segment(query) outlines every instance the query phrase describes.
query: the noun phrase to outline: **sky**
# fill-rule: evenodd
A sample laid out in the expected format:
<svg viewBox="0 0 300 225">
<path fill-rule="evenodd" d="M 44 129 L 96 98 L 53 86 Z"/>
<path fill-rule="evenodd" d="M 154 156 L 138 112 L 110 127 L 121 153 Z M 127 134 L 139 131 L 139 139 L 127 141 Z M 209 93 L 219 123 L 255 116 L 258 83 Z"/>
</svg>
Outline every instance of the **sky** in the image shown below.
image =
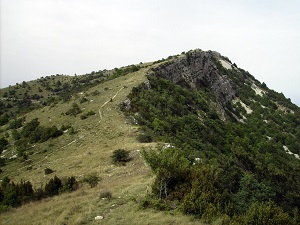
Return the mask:
<svg viewBox="0 0 300 225">
<path fill-rule="evenodd" d="M 165 0 L 13 0 L 0 0 L 1 37 L 0 42 L 0 88 L 54 74 L 77 75 L 105 69 L 109 69 L 144 62 L 153 61 L 193 49 L 212 50 L 217 51 L 226 56 L 239 67 L 251 73 L 258 80 L 266 83 L 269 88 L 282 93 L 293 102 L 300 106 L 300 40 L 300 0 Z"/>
</svg>

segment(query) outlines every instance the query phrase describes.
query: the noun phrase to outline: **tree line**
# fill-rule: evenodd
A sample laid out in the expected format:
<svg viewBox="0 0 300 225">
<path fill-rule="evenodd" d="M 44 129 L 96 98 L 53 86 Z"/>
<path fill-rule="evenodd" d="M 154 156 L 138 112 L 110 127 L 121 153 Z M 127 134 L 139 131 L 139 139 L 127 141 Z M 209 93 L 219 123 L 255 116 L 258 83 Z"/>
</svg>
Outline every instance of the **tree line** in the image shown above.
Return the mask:
<svg viewBox="0 0 300 225">
<path fill-rule="evenodd" d="M 44 198 L 51 197 L 57 195 L 61 193 L 75 191 L 78 187 L 78 182 L 74 176 L 69 177 L 63 180 L 55 176 L 46 183 L 44 187 L 40 187 L 36 189 L 34 189 L 30 181 L 25 181 L 21 180 L 18 184 L 12 181 L 7 177 L 4 177 L 1 184 L 0 191 L 0 212 L 6 211 L 13 207 L 17 207 L 22 205 L 31 201 L 36 201 L 40 200 Z"/>
</svg>

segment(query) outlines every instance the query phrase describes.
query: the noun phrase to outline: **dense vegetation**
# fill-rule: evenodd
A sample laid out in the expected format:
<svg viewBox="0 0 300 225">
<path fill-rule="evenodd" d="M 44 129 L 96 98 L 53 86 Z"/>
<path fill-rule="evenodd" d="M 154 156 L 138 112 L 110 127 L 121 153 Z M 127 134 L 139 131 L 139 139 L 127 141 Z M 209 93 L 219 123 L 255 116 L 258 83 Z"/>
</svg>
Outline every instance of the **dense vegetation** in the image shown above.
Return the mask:
<svg viewBox="0 0 300 225">
<path fill-rule="evenodd" d="M 1 184 L 0 191 L 0 212 L 5 211 L 12 207 L 17 207 L 28 202 L 41 200 L 41 199 L 54 196 L 59 194 L 59 193 L 75 191 L 78 187 L 78 182 L 74 176 L 68 177 L 63 181 L 56 176 L 52 177 L 47 184 L 43 187 L 38 188 L 34 189 L 30 181 L 25 181 L 21 180 L 19 183 L 15 183 L 8 178 L 9 177 L 4 177 Z"/>
<path fill-rule="evenodd" d="M 176 85 L 170 81 L 154 76 L 148 76 L 150 85 L 141 85 L 133 90 L 129 97 L 131 102 L 131 109 L 128 113 L 134 116 L 142 128 L 142 133 L 139 139 L 146 142 L 152 139 L 172 144 L 167 148 L 161 148 L 157 151 L 143 152 L 144 157 L 156 175 L 156 179 L 153 185 L 153 198 L 143 205 L 157 205 L 155 198 L 159 199 L 160 204 L 166 204 L 157 208 L 165 209 L 174 204 L 184 212 L 188 214 L 194 214 L 208 222 L 218 218 L 225 222 L 230 221 L 242 224 L 296 224 L 300 222 L 299 212 L 300 206 L 300 161 L 295 157 L 286 153 L 284 147 L 289 149 L 293 153 L 300 154 L 300 110 L 282 95 L 270 90 L 266 86 L 261 84 L 245 71 L 241 70 L 222 70 L 233 79 L 240 99 L 252 108 L 253 113 L 247 114 L 240 103 L 226 105 L 227 115 L 226 121 L 221 120 L 215 106 L 217 102 L 209 90 L 195 90 Z M 266 91 L 266 95 L 258 96 L 251 88 L 251 82 L 254 82 Z M 279 106 L 287 107 L 289 112 L 279 109 Z M 237 118 L 244 118 L 245 122 L 239 122 Z"/>
</svg>

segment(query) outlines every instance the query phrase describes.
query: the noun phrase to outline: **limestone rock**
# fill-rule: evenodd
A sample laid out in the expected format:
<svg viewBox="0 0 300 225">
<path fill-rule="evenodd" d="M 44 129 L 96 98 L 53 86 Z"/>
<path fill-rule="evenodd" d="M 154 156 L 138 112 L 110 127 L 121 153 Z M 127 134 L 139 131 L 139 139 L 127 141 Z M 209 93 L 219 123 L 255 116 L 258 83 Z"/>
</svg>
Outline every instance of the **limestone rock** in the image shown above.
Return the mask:
<svg viewBox="0 0 300 225">
<path fill-rule="evenodd" d="M 224 107 L 225 105 L 236 97 L 236 92 L 233 87 L 230 80 L 226 75 L 222 75 L 215 64 L 215 61 L 220 59 L 221 55 L 217 52 L 196 50 L 197 51 L 188 52 L 184 57 L 180 57 L 174 60 L 168 62 L 157 67 L 153 69 L 154 75 L 168 79 L 174 82 L 175 84 L 188 85 L 193 88 L 202 87 L 209 88 L 213 92 L 220 104 Z"/>
</svg>

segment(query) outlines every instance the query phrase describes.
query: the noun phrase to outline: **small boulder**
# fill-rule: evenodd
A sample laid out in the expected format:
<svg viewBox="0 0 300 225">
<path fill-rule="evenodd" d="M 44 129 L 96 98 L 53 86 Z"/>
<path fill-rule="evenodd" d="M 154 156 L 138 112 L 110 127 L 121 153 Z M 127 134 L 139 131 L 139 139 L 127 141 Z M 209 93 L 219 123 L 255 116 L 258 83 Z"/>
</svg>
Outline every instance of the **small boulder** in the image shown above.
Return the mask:
<svg viewBox="0 0 300 225">
<path fill-rule="evenodd" d="M 95 220 L 101 220 L 105 217 L 101 216 L 97 216 L 96 215 Z"/>
</svg>

